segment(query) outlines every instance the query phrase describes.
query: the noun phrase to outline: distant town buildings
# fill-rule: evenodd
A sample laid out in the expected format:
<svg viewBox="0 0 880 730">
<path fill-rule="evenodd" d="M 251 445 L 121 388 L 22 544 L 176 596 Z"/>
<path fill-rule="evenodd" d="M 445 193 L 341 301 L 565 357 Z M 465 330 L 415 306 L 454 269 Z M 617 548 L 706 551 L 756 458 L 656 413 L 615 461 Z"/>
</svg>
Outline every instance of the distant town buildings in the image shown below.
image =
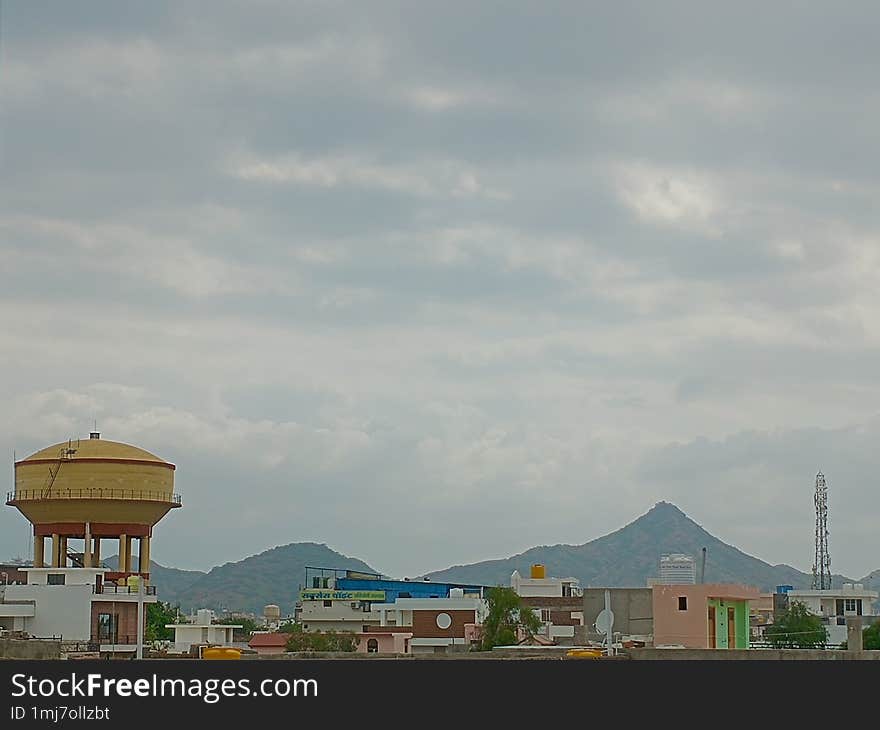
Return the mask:
<svg viewBox="0 0 880 730">
<path fill-rule="evenodd" d="M 656 583 L 668 585 L 685 584 L 696 584 L 696 564 L 693 555 L 677 553 L 661 555 L 659 562 L 658 577 Z"/>
</svg>

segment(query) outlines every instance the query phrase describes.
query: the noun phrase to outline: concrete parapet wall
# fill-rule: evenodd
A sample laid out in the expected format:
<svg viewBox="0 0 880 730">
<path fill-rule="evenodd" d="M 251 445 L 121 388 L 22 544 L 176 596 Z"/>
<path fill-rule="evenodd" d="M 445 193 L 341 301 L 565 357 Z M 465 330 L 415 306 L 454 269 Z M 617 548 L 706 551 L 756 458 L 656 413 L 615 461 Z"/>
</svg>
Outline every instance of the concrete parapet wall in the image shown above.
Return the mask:
<svg viewBox="0 0 880 730">
<path fill-rule="evenodd" d="M 0 639 L 0 659 L 50 660 L 61 658 L 61 641 L 30 639 Z"/>
<path fill-rule="evenodd" d="M 880 660 L 880 651 L 866 651 L 860 652 L 837 650 L 784 649 L 780 650 L 769 649 L 733 650 L 633 648 L 626 651 L 630 658 L 636 660 L 797 660 Z"/>
</svg>

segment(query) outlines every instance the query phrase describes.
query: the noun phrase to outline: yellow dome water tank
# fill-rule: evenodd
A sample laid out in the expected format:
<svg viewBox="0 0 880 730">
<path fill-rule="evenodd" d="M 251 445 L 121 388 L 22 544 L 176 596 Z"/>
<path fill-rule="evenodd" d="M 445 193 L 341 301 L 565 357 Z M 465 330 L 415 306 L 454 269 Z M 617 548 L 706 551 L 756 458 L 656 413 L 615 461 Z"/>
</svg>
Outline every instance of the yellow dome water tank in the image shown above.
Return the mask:
<svg viewBox="0 0 880 730">
<path fill-rule="evenodd" d="M 546 576 L 546 567 L 542 564 L 532 564 L 530 570 L 530 578 L 535 579 L 544 579 Z"/>
<path fill-rule="evenodd" d="M 101 541 L 110 539 L 118 542 L 119 564 L 117 570 L 106 573 L 105 581 L 115 581 L 135 571 L 148 580 L 150 561 L 150 543 L 153 527 L 172 509 L 181 506 L 180 496 L 174 493 L 174 465 L 145 450 L 128 444 L 101 439 L 99 433 L 93 431 L 88 439 L 73 439 L 44 448 L 15 463 L 15 490 L 7 494 L 6 504 L 17 508 L 33 526 L 34 544 L 34 563 L 36 567 L 65 567 L 70 562 L 81 567 L 97 567 L 101 565 Z M 133 541 L 140 541 L 137 565 L 132 560 Z M 50 551 L 45 550 L 45 540 L 51 538 Z M 75 547 L 71 541 L 81 541 Z"/>
</svg>

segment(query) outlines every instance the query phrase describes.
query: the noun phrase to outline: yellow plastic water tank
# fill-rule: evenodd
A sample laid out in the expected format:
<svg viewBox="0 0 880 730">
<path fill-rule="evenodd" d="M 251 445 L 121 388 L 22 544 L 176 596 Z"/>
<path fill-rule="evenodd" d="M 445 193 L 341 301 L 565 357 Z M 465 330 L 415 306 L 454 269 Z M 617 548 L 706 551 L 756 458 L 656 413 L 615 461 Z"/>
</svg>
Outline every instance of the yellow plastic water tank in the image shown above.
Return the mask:
<svg viewBox="0 0 880 730">
<path fill-rule="evenodd" d="M 592 659 L 601 658 L 603 654 L 601 650 L 597 649 L 571 649 L 566 652 L 566 656 L 571 658 Z"/>
<path fill-rule="evenodd" d="M 530 577 L 533 579 L 544 579 L 546 576 L 546 570 L 544 564 L 532 564 L 530 571 Z"/>
<path fill-rule="evenodd" d="M 205 647 L 202 652 L 202 658 L 207 660 L 240 659 L 241 657 L 241 650 L 233 647 Z"/>
</svg>

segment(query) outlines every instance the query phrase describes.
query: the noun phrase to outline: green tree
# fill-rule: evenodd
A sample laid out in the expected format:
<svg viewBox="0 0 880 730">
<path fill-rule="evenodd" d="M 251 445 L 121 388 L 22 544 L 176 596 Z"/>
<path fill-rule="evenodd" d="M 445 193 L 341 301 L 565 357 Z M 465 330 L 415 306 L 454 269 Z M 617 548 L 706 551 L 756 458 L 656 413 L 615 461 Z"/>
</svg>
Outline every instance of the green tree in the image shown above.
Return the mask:
<svg viewBox="0 0 880 730">
<path fill-rule="evenodd" d="M 539 618 L 530 608 L 523 606 L 521 597 L 513 589 L 501 586 L 490 589 L 487 596 L 488 612 L 487 616 L 483 623 L 483 637 L 482 648 L 490 651 L 493 647 L 516 644 L 517 629 L 522 627 L 530 637 L 540 630 L 541 623 Z"/>
<path fill-rule="evenodd" d="M 765 637 L 775 648 L 815 648 L 824 647 L 827 641 L 827 630 L 819 617 L 809 612 L 808 608 L 801 602 L 793 601 L 787 610 L 771 625 L 766 628 Z"/>
<path fill-rule="evenodd" d="M 880 621 L 877 621 L 863 631 L 863 648 L 867 650 L 880 650 Z"/>
<path fill-rule="evenodd" d="M 299 624 L 295 629 L 289 633 L 286 647 L 288 651 L 298 652 L 303 651 L 338 652 L 353 652 L 355 648 L 355 640 L 354 635 L 348 632 L 338 633 L 334 631 L 320 632 L 304 632 Z"/>
<path fill-rule="evenodd" d="M 146 612 L 146 626 L 144 636 L 146 641 L 168 640 L 169 641 L 174 639 L 174 630 L 165 628 L 167 624 L 172 624 L 177 623 L 177 619 L 179 612 L 179 605 L 172 606 L 168 603 L 158 601 L 154 603 L 145 604 Z"/>
<path fill-rule="evenodd" d="M 288 622 L 283 623 L 278 627 L 277 632 L 282 633 L 293 633 L 302 631 L 302 625 L 296 622 L 286 621 Z"/>
<path fill-rule="evenodd" d="M 863 649 L 868 650 L 880 650 L 880 621 L 877 621 L 863 631 Z M 847 643 L 845 640 L 841 645 L 840 649 L 847 649 Z"/>
</svg>

